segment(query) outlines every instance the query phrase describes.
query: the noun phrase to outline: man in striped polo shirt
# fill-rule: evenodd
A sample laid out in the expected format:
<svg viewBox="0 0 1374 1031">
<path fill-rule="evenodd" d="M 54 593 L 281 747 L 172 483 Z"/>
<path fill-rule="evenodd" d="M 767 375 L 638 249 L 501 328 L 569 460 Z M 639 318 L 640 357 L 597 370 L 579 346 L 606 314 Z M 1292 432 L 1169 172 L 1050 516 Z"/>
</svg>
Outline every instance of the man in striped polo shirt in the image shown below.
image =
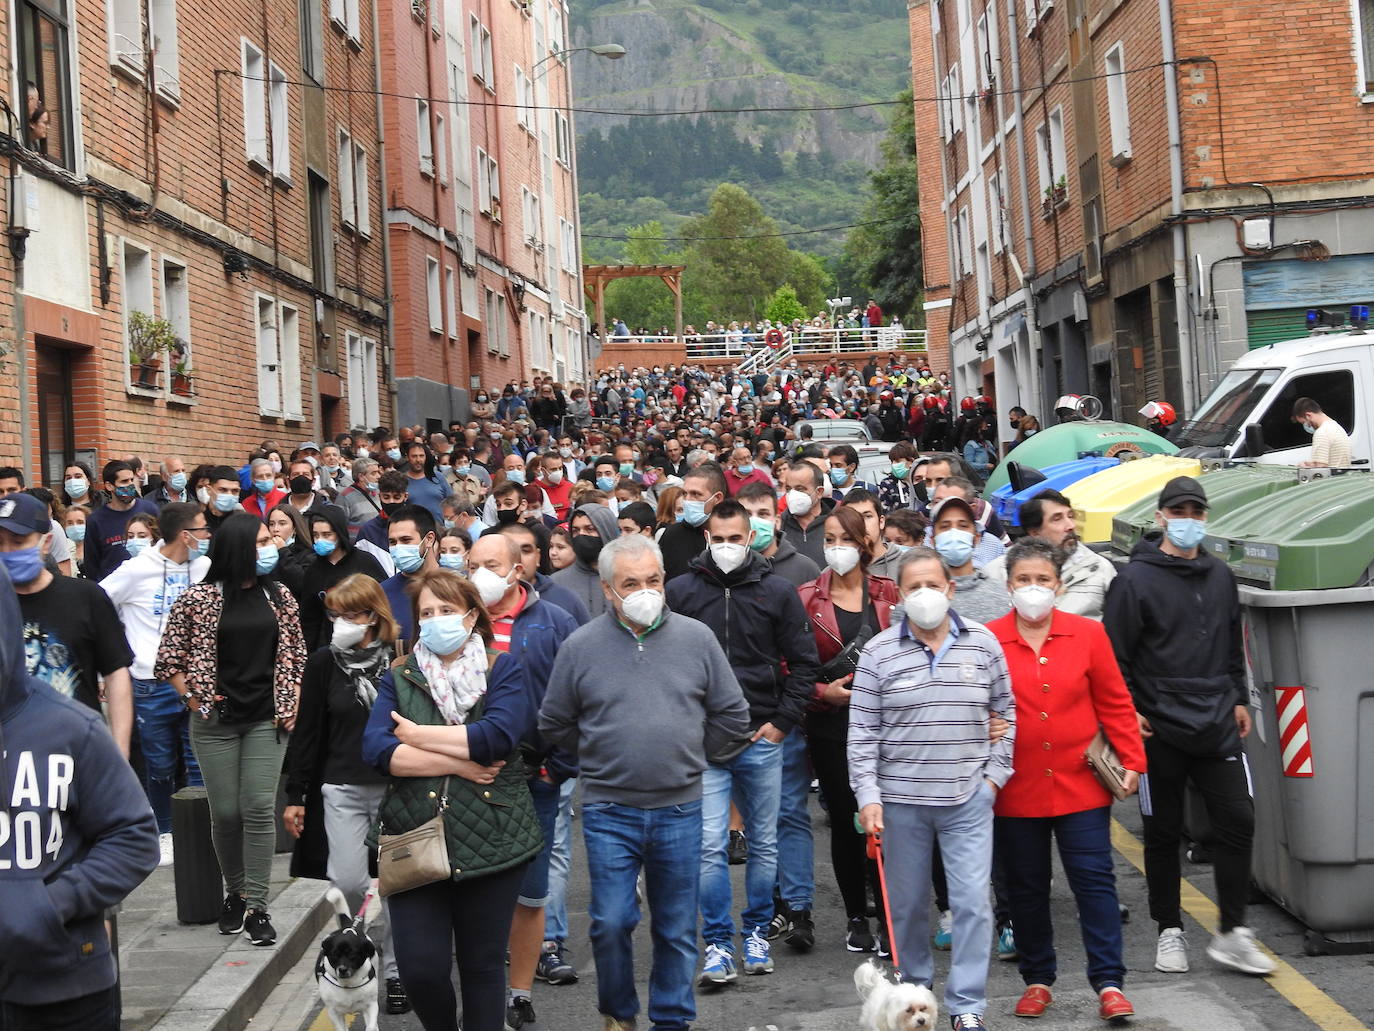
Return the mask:
<svg viewBox="0 0 1374 1031">
<path fill-rule="evenodd" d="M 851 783 L 860 807 L 859 817 L 866 833 L 883 833 L 889 908 L 903 979 L 930 986 L 934 974 L 928 923 L 931 851 L 938 840 L 946 868 L 953 921 L 952 963 L 944 997 L 954 1031 L 976 1031 L 984 1027 L 988 957 L 994 922 L 987 890 L 992 866 L 993 805 L 998 791 L 1011 777 L 1015 706 L 1005 656 L 991 631 L 949 609 L 956 588 L 945 561 L 934 550 L 916 546 L 905 555 L 897 573 L 904 618 L 875 636 L 863 651 L 852 685 L 848 747 Z M 989 741 L 989 720 L 998 714 L 1013 725 L 998 741 Z"/>
</svg>

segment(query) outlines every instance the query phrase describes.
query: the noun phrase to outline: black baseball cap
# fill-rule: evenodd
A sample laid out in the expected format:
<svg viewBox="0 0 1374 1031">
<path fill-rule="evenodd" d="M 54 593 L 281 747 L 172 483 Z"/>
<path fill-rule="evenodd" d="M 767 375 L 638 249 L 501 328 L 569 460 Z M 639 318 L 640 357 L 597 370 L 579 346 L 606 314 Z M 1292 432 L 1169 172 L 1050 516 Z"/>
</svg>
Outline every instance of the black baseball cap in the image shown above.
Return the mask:
<svg viewBox="0 0 1374 1031">
<path fill-rule="evenodd" d="M 929 513 L 930 522 L 932 526 L 936 523 L 944 511 L 953 507 L 962 508 L 967 511 L 971 520 L 977 525 L 977 514 L 972 503 L 960 495 L 950 495 L 932 506 Z"/>
<path fill-rule="evenodd" d="M 1191 502 L 1197 503 L 1205 509 L 1210 507 L 1204 490 L 1197 480 L 1188 476 L 1178 476 L 1166 483 L 1159 496 L 1158 508 L 1163 509 Z"/>
<path fill-rule="evenodd" d="M 51 529 L 51 518 L 48 507 L 36 497 L 22 492 L 0 498 L 0 528 L 22 536 L 27 536 L 33 533 L 48 533 Z"/>
</svg>

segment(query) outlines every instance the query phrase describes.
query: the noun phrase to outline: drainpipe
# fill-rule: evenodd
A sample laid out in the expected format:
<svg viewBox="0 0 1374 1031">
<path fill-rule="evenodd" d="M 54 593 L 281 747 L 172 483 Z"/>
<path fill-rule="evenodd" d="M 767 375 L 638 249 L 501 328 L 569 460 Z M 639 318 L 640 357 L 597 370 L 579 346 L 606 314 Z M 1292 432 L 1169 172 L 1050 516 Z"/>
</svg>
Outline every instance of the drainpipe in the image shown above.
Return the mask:
<svg viewBox="0 0 1374 1031">
<path fill-rule="evenodd" d="M 395 312 L 393 298 L 392 264 L 390 240 L 390 224 L 387 214 L 390 196 L 388 188 L 382 85 L 381 50 L 378 39 L 380 28 L 377 0 L 372 0 L 373 41 L 375 109 L 380 199 L 383 218 L 381 239 L 386 313 L 386 337 L 384 371 L 391 410 L 390 424 L 396 425 L 398 410 L 398 397 L 395 372 Z"/>
<path fill-rule="evenodd" d="M 1183 409 L 1191 413 L 1195 404 L 1198 373 L 1189 320 L 1186 243 L 1185 228 L 1182 223 L 1184 182 L 1181 125 L 1173 28 L 1172 0 L 1159 0 L 1159 9 L 1169 148 L 1173 258 L 1173 283 L 1180 366 L 1182 372 Z"/>
<path fill-rule="evenodd" d="M 1024 406 L 1045 413 L 1042 394 L 1042 377 L 1036 374 L 1033 359 L 1040 350 L 1040 341 L 1037 302 L 1031 280 L 1037 272 L 1033 238 L 1034 221 L 1028 188 L 1028 170 L 1023 115 L 1024 97 L 1022 87 L 1017 4 L 1010 2 L 1007 6 L 1007 23 L 1012 75 L 1011 91 L 1014 98 L 1013 127 L 1016 143 L 1017 158 L 1020 165 L 1019 193 L 1026 260 L 1024 269 L 1017 268 L 1026 294 L 1028 356 L 1032 361 L 1032 368 L 1023 371 L 1030 385 L 1030 397 L 1019 401 Z M 1018 369 L 1018 394 L 1020 389 L 1023 370 Z M 1008 250 L 1016 264 L 1014 249 L 1009 246 Z"/>
</svg>

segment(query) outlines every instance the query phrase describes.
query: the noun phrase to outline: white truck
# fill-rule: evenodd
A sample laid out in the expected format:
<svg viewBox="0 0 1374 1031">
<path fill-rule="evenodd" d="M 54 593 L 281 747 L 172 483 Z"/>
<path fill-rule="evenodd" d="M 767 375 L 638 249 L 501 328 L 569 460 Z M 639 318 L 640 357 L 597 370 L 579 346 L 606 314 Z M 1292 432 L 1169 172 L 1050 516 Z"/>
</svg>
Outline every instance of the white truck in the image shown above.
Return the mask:
<svg viewBox="0 0 1374 1031">
<path fill-rule="evenodd" d="M 1171 438 L 1185 457 L 1255 460 L 1265 464 L 1296 465 L 1311 458 L 1310 436 L 1292 418 L 1293 403 L 1300 397 L 1311 398 L 1350 435 L 1354 465 L 1369 465 L 1374 437 L 1374 332 L 1346 328 L 1335 331 L 1317 330 L 1311 335 L 1253 349 L 1236 361 L 1191 418 L 1179 426 Z"/>
</svg>

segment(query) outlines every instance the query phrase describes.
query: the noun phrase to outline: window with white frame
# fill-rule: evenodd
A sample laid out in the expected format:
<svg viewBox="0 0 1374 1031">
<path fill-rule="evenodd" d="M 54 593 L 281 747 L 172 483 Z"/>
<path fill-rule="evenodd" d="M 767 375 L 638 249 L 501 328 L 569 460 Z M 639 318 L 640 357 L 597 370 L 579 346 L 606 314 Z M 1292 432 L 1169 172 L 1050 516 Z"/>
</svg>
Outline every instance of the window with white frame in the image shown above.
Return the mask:
<svg viewBox="0 0 1374 1031">
<path fill-rule="evenodd" d="M 352 151 L 353 170 L 353 181 L 356 219 L 355 225 L 359 233 L 366 237 L 370 236 L 370 177 L 367 152 L 354 140 Z"/>
<path fill-rule="evenodd" d="M 154 72 L 158 91 L 174 99 L 178 97 L 180 87 L 176 0 L 148 0 L 149 34 L 155 55 Z M 140 0 L 107 0 L 107 19 L 109 31 L 111 63 L 132 73 L 142 82 L 145 69 L 143 48 L 142 9 Z"/>
<path fill-rule="evenodd" d="M 1004 199 L 1001 171 L 994 171 L 989 177 L 987 186 L 990 233 L 993 253 L 999 253 L 1003 250 L 1005 234 Z"/>
<path fill-rule="evenodd" d="M 289 122 L 289 97 L 286 73 L 275 64 L 271 64 L 269 76 L 270 126 L 272 150 L 272 171 L 274 176 L 289 180 L 291 168 Z"/>
<path fill-rule="evenodd" d="M 242 77 L 245 153 L 248 160 L 264 168 L 268 168 L 268 137 L 266 91 L 267 67 L 262 51 L 245 38 L 242 42 Z"/>
<path fill-rule="evenodd" d="M 561 53 L 566 47 L 564 35 L 564 21 L 562 11 L 557 3 L 551 3 L 549 7 L 548 29 L 549 43 L 550 50 L 556 54 Z"/>
<path fill-rule="evenodd" d="M 446 124 L 443 114 L 435 113 L 435 159 L 438 177 L 441 183 L 447 184 L 449 175 L 449 147 Z"/>
<path fill-rule="evenodd" d="M 259 294 L 255 296 L 259 407 L 262 415 L 297 420 L 302 418 L 299 342 L 299 311 L 294 306 L 278 302 L 270 296 Z"/>
<path fill-rule="evenodd" d="M 191 352 L 191 329 L 188 270 L 185 264 L 165 256 L 162 261 L 162 291 L 163 317 L 170 325 L 177 342 L 169 364 L 171 371 L 180 375 L 191 376 L 193 367 Z"/>
<path fill-rule="evenodd" d="M 477 157 L 478 203 L 479 211 L 485 214 L 491 214 L 491 205 L 490 180 L 488 173 L 488 156 L 484 150 L 477 148 Z"/>
<path fill-rule="evenodd" d="M 496 304 L 495 330 L 497 334 L 498 344 L 498 354 L 503 357 L 510 357 L 510 333 L 507 318 L 507 301 L 504 293 L 496 293 Z"/>
<path fill-rule="evenodd" d="M 360 41 L 360 9 L 359 0 L 330 0 L 330 11 L 331 21 L 355 43 Z"/>
<path fill-rule="evenodd" d="M 522 186 L 522 220 L 526 246 L 537 247 L 542 241 L 542 222 L 540 198 L 527 188 Z"/>
<path fill-rule="evenodd" d="M 555 128 L 555 152 L 557 160 L 566 167 L 571 167 L 573 148 L 570 130 L 570 120 L 560 112 L 555 112 L 554 116 Z"/>
<path fill-rule="evenodd" d="M 489 92 L 495 92 L 495 84 L 493 54 L 491 35 L 487 27 L 480 22 L 476 15 L 470 15 L 471 52 L 473 65 L 473 76 L 487 88 Z"/>
<path fill-rule="evenodd" d="M 1112 149 L 1111 163 L 1115 166 L 1125 164 L 1131 157 L 1130 126 L 1125 59 L 1123 45 L 1119 42 L 1106 52 L 1105 61 L 1106 86 Z"/>
<path fill-rule="evenodd" d="M 986 308 L 988 298 L 993 292 L 990 256 L 987 243 L 982 243 L 977 246 L 977 267 L 980 308 Z"/>
<path fill-rule="evenodd" d="M 1374 0 L 1358 0 L 1358 5 L 1355 9 L 1356 24 L 1355 29 L 1359 44 L 1357 48 L 1359 86 L 1362 93 L 1367 96 L 1374 94 Z"/>
<path fill-rule="evenodd" d="M 429 327 L 431 332 L 440 333 L 444 332 L 444 326 L 441 297 L 440 264 L 435 258 L 426 257 L 426 291 Z"/>
<path fill-rule="evenodd" d="M 363 337 L 352 331 L 346 331 L 347 384 L 351 425 L 374 426 L 379 420 L 378 387 L 379 377 L 377 340 Z"/>
<path fill-rule="evenodd" d="M 445 266 L 446 327 L 448 336 L 452 339 L 456 339 L 458 335 L 458 321 L 456 277 L 454 268 L 450 266 Z"/>
<path fill-rule="evenodd" d="M 517 122 L 520 126 L 528 131 L 532 131 L 533 120 L 532 115 L 532 84 L 523 69 L 517 63 L 514 67 L 515 96 L 517 105 Z"/>
<path fill-rule="evenodd" d="M 1056 204 L 1062 203 L 1067 197 L 1060 198 L 1057 191 L 1067 185 L 1067 161 L 1065 151 L 1062 107 L 1056 107 L 1051 111 L 1047 120 L 1036 129 L 1036 146 L 1042 196 Z"/>
<path fill-rule="evenodd" d="M 499 340 L 496 319 L 496 293 L 491 289 L 487 287 L 484 292 L 483 319 L 486 333 L 487 349 L 489 353 L 496 355 L 499 351 Z"/>
<path fill-rule="evenodd" d="M 337 170 L 336 175 L 339 186 L 340 223 L 347 228 L 352 229 L 357 228 L 357 209 L 355 193 L 355 178 L 353 172 L 353 145 L 350 137 L 346 130 L 338 129 Z"/>
<path fill-rule="evenodd" d="M 973 254 L 971 217 L 968 207 L 960 208 L 958 221 L 959 225 L 959 272 L 961 276 L 969 274 L 972 270 Z"/>
<path fill-rule="evenodd" d="M 324 80 L 323 21 L 322 0 L 300 0 L 300 22 L 302 71 L 312 81 L 321 85 Z"/>
<path fill-rule="evenodd" d="M 560 250 L 563 270 L 572 274 L 576 274 L 578 270 L 577 263 L 577 242 L 575 229 L 572 223 L 565 219 L 560 219 L 560 235 L 561 245 Z"/>
<path fill-rule="evenodd" d="M 978 20 L 976 37 L 977 43 L 978 81 L 982 89 L 994 89 L 1000 77 L 1000 63 L 996 0 L 990 0 L 988 7 Z"/>
<path fill-rule="evenodd" d="M 961 92 L 959 70 L 956 65 L 949 70 L 947 93 L 949 100 L 949 118 L 950 122 L 949 137 L 951 139 L 964 129 L 963 120 L 963 111 L 964 99 Z"/>
<path fill-rule="evenodd" d="M 416 97 L 416 104 L 418 153 L 420 172 L 425 175 L 434 176 L 434 146 L 433 127 L 430 120 L 430 108 L 427 99 Z"/>
<path fill-rule="evenodd" d="M 130 367 L 143 364 L 145 360 L 153 358 L 162 359 L 166 356 L 145 354 L 134 350 L 130 322 L 136 312 L 151 318 L 156 317 L 154 306 L 152 257 L 148 249 L 127 240 L 122 242 L 121 267 L 121 286 L 126 339 L 128 346 Z M 144 386 L 155 386 L 153 382 L 144 382 Z"/>
<path fill-rule="evenodd" d="M 499 168 L 498 162 L 493 159 L 488 154 L 486 168 L 487 192 L 490 199 L 489 210 L 493 217 L 499 219 L 501 207 L 501 192 Z"/>
</svg>

